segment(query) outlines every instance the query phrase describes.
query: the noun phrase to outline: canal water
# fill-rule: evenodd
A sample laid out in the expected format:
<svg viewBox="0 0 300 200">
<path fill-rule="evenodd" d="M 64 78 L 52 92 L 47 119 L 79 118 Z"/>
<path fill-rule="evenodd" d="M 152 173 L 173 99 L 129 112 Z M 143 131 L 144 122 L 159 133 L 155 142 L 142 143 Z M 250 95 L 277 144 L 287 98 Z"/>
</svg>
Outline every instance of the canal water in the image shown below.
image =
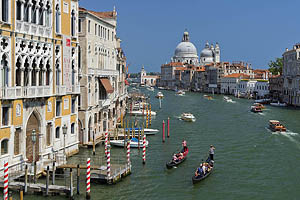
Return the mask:
<svg viewBox="0 0 300 200">
<path fill-rule="evenodd" d="M 152 128 L 162 129 L 162 121 L 170 117 L 170 138 L 166 138 L 166 142 L 162 144 L 162 134 L 161 130 L 157 135 L 146 137 L 149 142 L 146 164 L 142 165 L 142 151 L 131 149 L 132 169 L 132 174 L 115 185 L 103 185 L 91 184 L 91 199 L 149 199 L 153 200 L 160 199 L 172 200 L 177 199 L 236 199 L 247 200 L 260 199 L 264 200 L 269 199 L 284 199 L 295 200 L 300 198 L 300 175 L 299 171 L 300 161 L 300 111 L 290 108 L 279 108 L 267 106 L 262 114 L 254 114 L 249 111 L 254 100 L 240 99 L 234 99 L 234 103 L 225 102 L 222 95 L 213 95 L 213 100 L 208 100 L 200 93 L 188 93 L 184 96 L 177 96 L 171 91 L 162 91 L 165 96 L 162 102 L 162 108 L 159 110 L 159 103 L 155 96 L 158 91 L 152 92 L 146 90 L 142 91 L 151 96 L 152 110 L 157 111 L 157 116 L 152 118 Z M 191 178 L 202 159 L 206 159 L 211 143 L 215 146 L 215 168 L 210 177 L 193 186 Z M 187 142 L 190 151 L 187 160 L 176 168 L 166 170 L 166 163 L 174 152 L 180 149 L 183 137 Z M 267 129 L 269 119 L 280 120 L 288 129 L 287 133 L 273 133 Z M 178 119 L 182 112 L 192 112 L 197 119 L 194 123 L 182 121 Z M 117 157 L 125 160 L 125 149 L 112 147 L 111 151 L 112 157 Z M 90 156 L 93 161 L 92 149 L 81 149 L 79 156 L 84 158 Z M 81 184 L 81 195 L 74 198 L 78 199 L 85 199 L 84 179 Z M 104 149 L 102 145 L 97 148 L 96 157 L 104 154 Z M 24 199 L 45 199 L 47 197 L 29 196 Z M 63 196 L 50 197 L 54 199 L 67 199 Z M 78 155 L 69 159 L 75 163 Z"/>
</svg>

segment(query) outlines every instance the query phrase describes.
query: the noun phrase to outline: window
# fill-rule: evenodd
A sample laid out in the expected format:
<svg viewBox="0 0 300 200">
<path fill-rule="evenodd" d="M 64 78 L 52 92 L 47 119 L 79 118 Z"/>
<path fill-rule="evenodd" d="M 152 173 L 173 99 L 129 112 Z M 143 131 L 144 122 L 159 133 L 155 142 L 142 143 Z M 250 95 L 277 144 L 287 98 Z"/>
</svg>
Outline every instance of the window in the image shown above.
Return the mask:
<svg viewBox="0 0 300 200">
<path fill-rule="evenodd" d="M 31 15 L 31 23 L 36 23 L 37 9 L 36 1 L 34 0 L 32 0 Z"/>
<path fill-rule="evenodd" d="M 76 99 L 72 99 L 71 112 L 71 113 L 75 113 L 75 111 Z"/>
<path fill-rule="evenodd" d="M 59 4 L 57 4 L 55 10 L 55 27 L 56 33 L 60 33 L 60 18 L 61 16 Z"/>
<path fill-rule="evenodd" d="M 97 124 L 97 113 L 95 113 L 94 116 L 94 124 Z"/>
<path fill-rule="evenodd" d="M 8 139 L 5 139 L 1 141 L 1 155 L 7 154 L 8 152 Z"/>
<path fill-rule="evenodd" d="M 98 27 L 98 36 L 100 36 L 100 30 L 101 32 L 100 28 L 100 24 Z"/>
<path fill-rule="evenodd" d="M 44 8 L 43 3 L 40 2 L 39 5 L 40 6 L 39 11 L 39 17 L 38 15 L 39 22 L 38 20 L 39 25 L 44 25 L 44 11 L 43 6 Z"/>
<path fill-rule="evenodd" d="M 75 12 L 76 11 L 72 10 L 71 17 L 71 35 L 74 36 L 75 36 L 75 25 L 76 23 Z"/>
<path fill-rule="evenodd" d="M 103 131 L 106 132 L 107 128 L 107 123 L 106 122 L 108 121 L 104 120 L 103 123 Z"/>
<path fill-rule="evenodd" d="M 24 8 L 24 20 L 25 22 L 29 22 L 29 5 L 28 1 L 25 1 Z"/>
<path fill-rule="evenodd" d="M 60 69 L 59 62 L 57 59 L 56 64 L 56 85 L 59 86 L 60 84 Z"/>
<path fill-rule="evenodd" d="M 49 146 L 51 145 L 51 133 L 52 127 L 51 123 L 48 123 L 46 129 L 46 145 Z"/>
<path fill-rule="evenodd" d="M 16 16 L 17 20 L 21 20 L 21 4 L 22 4 L 20 0 L 18 2 L 17 0 L 16 9 Z"/>
<path fill-rule="evenodd" d="M 60 138 L 60 127 L 57 127 L 55 131 L 55 136 L 56 138 Z"/>
<path fill-rule="evenodd" d="M 1 0 L 2 6 L 1 20 L 4 22 L 8 22 L 9 20 L 9 3 L 8 1 L 10 0 Z"/>
<path fill-rule="evenodd" d="M 21 135 L 20 137 L 21 132 L 21 128 L 17 128 L 15 131 L 14 140 L 14 155 L 16 155 L 20 154 L 20 141 Z"/>
<path fill-rule="evenodd" d="M 7 126 L 9 123 L 9 107 L 2 107 L 2 124 L 3 126 Z"/>
<path fill-rule="evenodd" d="M 90 26 L 91 22 L 92 21 L 88 20 L 88 31 L 90 34 Z"/>
<path fill-rule="evenodd" d="M 75 134 L 75 123 L 72 123 L 71 126 L 71 134 Z"/>
<path fill-rule="evenodd" d="M 82 20 L 80 18 L 78 21 L 78 32 L 81 33 L 82 31 Z"/>
<path fill-rule="evenodd" d="M 109 35 L 110 37 L 110 33 L 109 29 L 107 34 L 108 38 L 108 41 L 110 39 Z"/>
<path fill-rule="evenodd" d="M 56 116 L 60 116 L 61 114 L 61 101 L 57 100 L 56 103 Z"/>
<path fill-rule="evenodd" d="M 97 24 L 95 24 L 95 30 L 94 28 L 95 34 L 96 36 L 97 34 Z"/>
</svg>

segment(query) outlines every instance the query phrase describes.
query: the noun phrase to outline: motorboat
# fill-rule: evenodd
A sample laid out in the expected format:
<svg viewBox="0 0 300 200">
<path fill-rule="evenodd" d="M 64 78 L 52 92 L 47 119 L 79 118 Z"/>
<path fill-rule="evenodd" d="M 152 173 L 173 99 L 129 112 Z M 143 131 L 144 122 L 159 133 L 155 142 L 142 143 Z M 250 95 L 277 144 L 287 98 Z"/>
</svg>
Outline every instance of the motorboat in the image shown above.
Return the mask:
<svg viewBox="0 0 300 200">
<path fill-rule="evenodd" d="M 280 103 L 279 101 L 276 103 L 273 102 L 269 104 L 272 106 L 283 107 L 285 107 L 288 105 L 285 103 Z"/>
<path fill-rule="evenodd" d="M 162 92 L 158 92 L 156 96 L 156 98 L 163 98 L 164 96 Z"/>
<path fill-rule="evenodd" d="M 196 119 L 193 114 L 189 113 L 182 113 L 181 115 L 181 119 L 185 121 L 194 122 Z"/>
<path fill-rule="evenodd" d="M 226 102 L 233 103 L 235 102 L 230 98 L 226 96 L 223 97 L 223 98 Z"/>
<path fill-rule="evenodd" d="M 206 95 L 202 95 L 209 100 L 212 100 L 214 98 L 212 96 Z"/>
<path fill-rule="evenodd" d="M 255 100 L 255 103 L 267 104 L 272 100 L 270 99 L 259 99 Z"/>
<path fill-rule="evenodd" d="M 147 135 L 154 135 L 158 132 L 160 131 L 157 129 L 152 129 L 146 128 L 142 131 L 144 131 L 144 134 Z M 138 132 L 143 130 L 142 129 L 143 128 L 133 128 L 135 129 L 130 128 L 126 129 L 128 128 L 125 128 L 126 133 L 129 129 L 130 133 L 134 130 L 135 131 L 135 135 L 138 135 Z"/>
<path fill-rule="evenodd" d="M 286 132 L 286 127 L 283 125 L 277 120 L 269 120 L 269 127 L 271 131 L 275 132 L 279 131 L 280 132 Z"/>
<path fill-rule="evenodd" d="M 262 112 L 262 109 L 259 107 L 255 106 L 251 106 L 251 112 L 257 113 Z"/>
<path fill-rule="evenodd" d="M 162 87 L 158 87 L 159 90 L 166 90 L 166 88 Z"/>
<path fill-rule="evenodd" d="M 141 116 L 145 116 L 147 113 L 147 112 L 145 109 L 144 112 L 142 110 L 138 109 L 139 110 L 133 110 L 128 112 L 128 114 Z M 156 112 L 155 111 L 151 111 L 151 116 L 155 116 L 156 114 Z"/>
<path fill-rule="evenodd" d="M 180 90 L 176 92 L 176 95 L 180 96 L 184 96 L 185 94 L 186 93 L 182 90 Z"/>
<path fill-rule="evenodd" d="M 152 91 L 154 91 L 154 88 L 152 87 L 147 87 L 147 90 Z"/>
<path fill-rule="evenodd" d="M 136 138 L 132 138 L 130 141 L 130 148 L 134 148 L 143 147 L 143 140 L 140 140 L 140 141 Z M 128 140 L 110 140 L 110 144 L 114 146 L 121 147 L 125 147 L 123 146 L 126 145 Z M 149 143 L 146 139 L 146 146 L 147 148 Z M 123 143 L 125 142 L 125 144 Z"/>
<path fill-rule="evenodd" d="M 263 109 L 266 107 L 262 104 L 260 103 L 259 103 L 254 103 L 253 106 Z"/>
</svg>

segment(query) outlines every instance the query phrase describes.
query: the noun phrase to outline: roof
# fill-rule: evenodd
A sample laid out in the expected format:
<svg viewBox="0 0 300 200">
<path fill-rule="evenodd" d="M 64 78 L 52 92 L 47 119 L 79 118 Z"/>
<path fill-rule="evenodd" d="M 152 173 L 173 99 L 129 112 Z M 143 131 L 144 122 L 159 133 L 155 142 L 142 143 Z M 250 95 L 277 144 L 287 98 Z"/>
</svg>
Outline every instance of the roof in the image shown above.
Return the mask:
<svg viewBox="0 0 300 200">
<path fill-rule="evenodd" d="M 242 73 L 232 73 L 234 74 L 230 74 L 223 77 L 226 78 L 242 78 L 240 77 L 246 78 L 250 78 L 250 76 Z"/>
<path fill-rule="evenodd" d="M 167 64 L 163 64 L 162 66 L 174 66 L 172 67 L 179 66 L 183 66 L 183 63 L 179 62 L 171 62 Z"/>
<path fill-rule="evenodd" d="M 116 19 L 117 14 L 116 11 L 99 12 L 88 10 L 82 7 L 81 8 L 80 6 L 79 11 L 86 12 L 90 13 L 100 18 L 107 19 Z"/>
<path fill-rule="evenodd" d="M 145 75 L 147 76 L 143 76 L 143 78 L 159 78 L 159 76 L 151 75 Z"/>
<path fill-rule="evenodd" d="M 175 70 L 186 70 L 186 67 L 176 67 Z"/>
</svg>

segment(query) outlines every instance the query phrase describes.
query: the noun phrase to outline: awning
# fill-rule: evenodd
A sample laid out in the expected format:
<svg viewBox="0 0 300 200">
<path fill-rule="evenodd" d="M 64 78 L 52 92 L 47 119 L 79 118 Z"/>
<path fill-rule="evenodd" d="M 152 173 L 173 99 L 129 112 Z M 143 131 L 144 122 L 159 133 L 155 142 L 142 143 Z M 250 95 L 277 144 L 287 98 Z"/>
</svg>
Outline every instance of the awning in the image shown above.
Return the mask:
<svg viewBox="0 0 300 200">
<path fill-rule="evenodd" d="M 128 81 L 126 79 L 125 81 L 125 85 L 129 85 L 128 86 L 130 85 Z"/>
<path fill-rule="evenodd" d="M 100 78 L 101 82 L 105 89 L 107 93 L 113 93 L 114 89 L 113 89 L 112 85 L 111 85 L 109 80 L 105 78 L 101 78 L 101 80 Z"/>
</svg>

